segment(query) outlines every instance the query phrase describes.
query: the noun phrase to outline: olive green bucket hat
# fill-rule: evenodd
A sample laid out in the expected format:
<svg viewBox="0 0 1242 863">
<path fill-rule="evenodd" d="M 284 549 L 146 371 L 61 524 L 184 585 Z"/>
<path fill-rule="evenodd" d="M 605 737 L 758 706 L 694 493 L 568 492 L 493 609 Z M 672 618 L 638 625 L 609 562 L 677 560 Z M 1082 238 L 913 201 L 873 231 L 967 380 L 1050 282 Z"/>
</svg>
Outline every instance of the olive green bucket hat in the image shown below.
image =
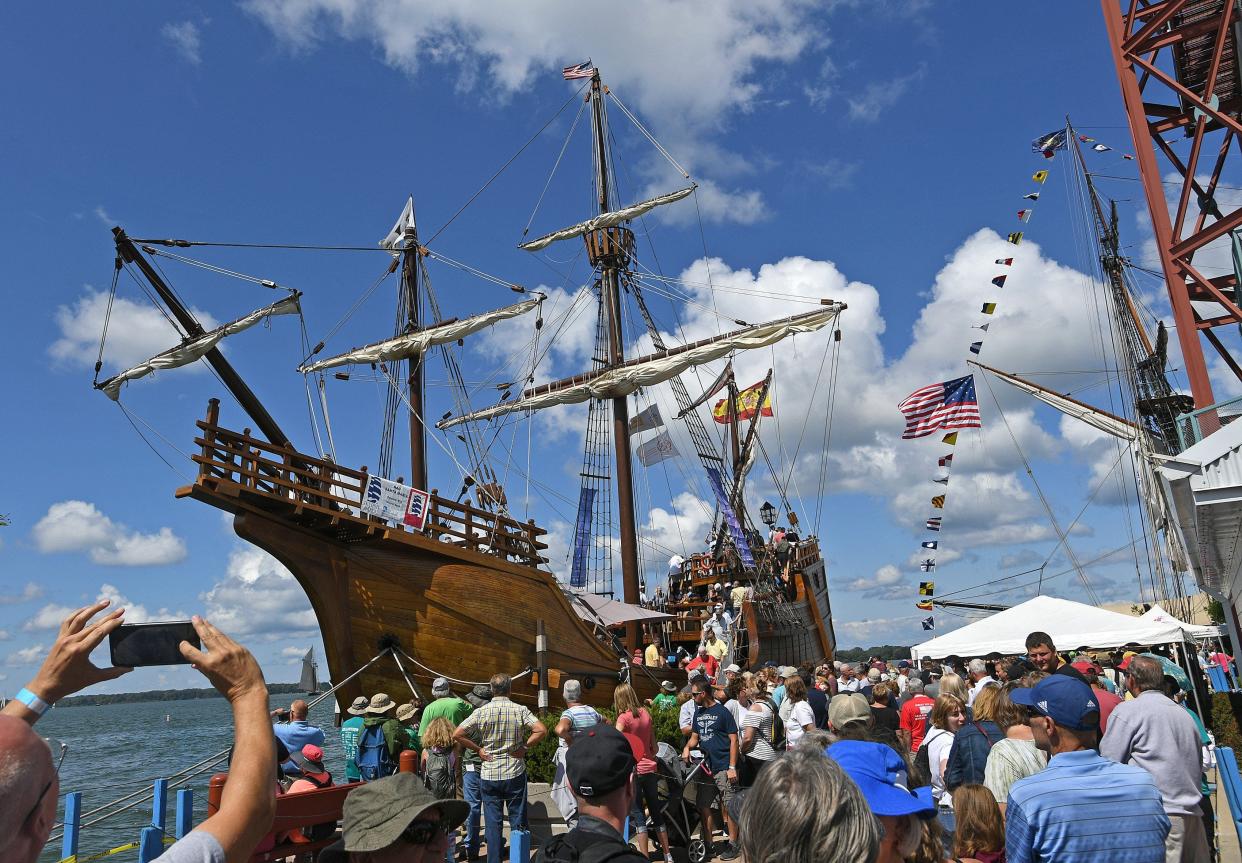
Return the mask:
<svg viewBox="0 0 1242 863">
<path fill-rule="evenodd" d="M 436 798 L 415 774 L 400 773 L 364 784 L 350 792 L 343 805 L 342 839 L 325 849 L 319 858 L 322 863 L 341 863 L 346 860 L 348 852 L 375 852 L 393 845 L 410 824 L 419 819 L 429 810 L 437 807 L 450 828 L 455 828 L 464 822 L 469 812 L 469 805 L 461 800 Z"/>
</svg>

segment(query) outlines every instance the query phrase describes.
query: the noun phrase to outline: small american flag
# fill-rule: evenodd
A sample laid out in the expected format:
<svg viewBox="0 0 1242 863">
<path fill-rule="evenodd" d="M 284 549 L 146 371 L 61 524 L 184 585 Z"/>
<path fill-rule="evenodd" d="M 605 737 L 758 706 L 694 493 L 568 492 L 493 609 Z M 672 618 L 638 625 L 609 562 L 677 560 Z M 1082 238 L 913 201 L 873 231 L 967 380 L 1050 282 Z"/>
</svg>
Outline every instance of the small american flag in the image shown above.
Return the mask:
<svg viewBox="0 0 1242 863">
<path fill-rule="evenodd" d="M 593 76 L 595 72 L 595 68 L 592 61 L 589 60 L 583 63 L 564 67 L 562 71 L 563 78 L 566 80 L 589 78 Z"/>
<path fill-rule="evenodd" d="M 902 439 L 914 439 L 928 435 L 939 429 L 981 428 L 981 421 L 972 374 L 961 378 L 926 386 L 915 391 L 899 404 L 899 408 L 906 418 L 906 425 Z"/>
</svg>

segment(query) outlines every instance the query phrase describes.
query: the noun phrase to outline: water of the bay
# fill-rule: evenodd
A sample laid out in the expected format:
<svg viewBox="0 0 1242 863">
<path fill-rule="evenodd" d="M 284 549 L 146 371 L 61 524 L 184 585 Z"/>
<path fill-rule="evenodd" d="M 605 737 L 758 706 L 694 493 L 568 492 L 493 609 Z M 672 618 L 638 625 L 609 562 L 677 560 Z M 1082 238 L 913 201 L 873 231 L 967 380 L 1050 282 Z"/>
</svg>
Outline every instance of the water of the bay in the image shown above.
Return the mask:
<svg viewBox="0 0 1242 863">
<path fill-rule="evenodd" d="M 48 712 L 37 724 L 38 733 L 69 745 L 60 772 L 61 797 L 58 821 L 62 819 L 64 794 L 75 791 L 82 792 L 83 825 L 97 817 L 84 814 L 140 789 L 149 790 L 156 778 L 166 778 L 229 747 L 234 739 L 229 704 L 222 698 L 194 700 L 132 703 L 84 707 L 61 707 Z M 100 823 L 82 828 L 78 851 L 80 858 L 137 840 L 143 827 L 151 824 L 153 814 L 150 800 Z M 212 774 L 226 769 L 224 762 L 190 778 L 171 782 L 166 828 L 173 833 L 176 789 L 192 788 L 194 797 L 194 824 L 205 818 L 208 782 Z M 343 755 L 333 723 L 333 709 L 331 697 L 312 708 L 310 721 L 325 730 L 325 764 L 334 776 L 343 776 Z M 60 840 L 47 844 L 39 863 L 54 863 L 62 858 Z M 105 858 L 110 861 L 136 861 L 136 850 Z M 287 705 L 294 695 L 273 695 L 272 707 Z"/>
</svg>

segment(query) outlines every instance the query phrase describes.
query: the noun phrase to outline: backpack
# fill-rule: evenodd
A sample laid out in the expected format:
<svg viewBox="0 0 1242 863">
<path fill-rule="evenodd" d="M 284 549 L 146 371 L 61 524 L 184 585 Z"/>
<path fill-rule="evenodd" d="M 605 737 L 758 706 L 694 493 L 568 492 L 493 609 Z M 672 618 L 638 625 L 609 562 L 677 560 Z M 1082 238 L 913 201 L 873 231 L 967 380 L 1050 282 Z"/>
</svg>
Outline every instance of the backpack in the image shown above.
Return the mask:
<svg viewBox="0 0 1242 863">
<path fill-rule="evenodd" d="M 365 728 L 359 740 L 356 762 L 361 778 L 365 781 L 370 781 L 391 775 L 395 772 L 396 767 L 389 751 L 382 724 L 377 724 Z"/>
<path fill-rule="evenodd" d="M 784 723 L 780 716 L 778 707 L 770 696 L 766 695 L 760 699 L 770 708 L 772 715 L 772 737 L 770 742 L 774 750 L 778 753 L 786 748 L 786 739 Z"/>
<path fill-rule="evenodd" d="M 451 761 L 451 750 L 443 752 L 437 752 L 433 747 L 427 751 L 427 761 L 424 782 L 425 787 L 434 794 L 437 799 L 451 799 L 455 797 L 456 783 Z"/>
<path fill-rule="evenodd" d="M 927 784 L 931 786 L 933 775 L 930 763 L 929 742 L 941 735 L 932 733 L 938 731 L 942 734 L 947 732 L 942 729 L 934 728 L 928 732 L 928 734 L 921 743 L 914 760 L 915 773 L 921 771 L 918 775 L 927 777 Z"/>
<path fill-rule="evenodd" d="M 613 861 L 642 860 L 640 854 L 627 844 L 620 844 L 606 835 L 594 833 L 583 833 L 576 830 L 555 837 L 546 845 L 541 848 L 535 863 L 609 863 Z"/>
</svg>

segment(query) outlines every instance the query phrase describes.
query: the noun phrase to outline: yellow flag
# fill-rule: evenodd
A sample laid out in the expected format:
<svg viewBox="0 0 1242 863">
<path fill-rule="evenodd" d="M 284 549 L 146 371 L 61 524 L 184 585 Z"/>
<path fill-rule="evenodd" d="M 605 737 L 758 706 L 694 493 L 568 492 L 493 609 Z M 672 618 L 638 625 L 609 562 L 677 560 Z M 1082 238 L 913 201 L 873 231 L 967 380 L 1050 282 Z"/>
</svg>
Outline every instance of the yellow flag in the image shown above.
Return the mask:
<svg viewBox="0 0 1242 863">
<path fill-rule="evenodd" d="M 1023 239 L 1024 233 L 1019 231 L 1008 234 L 1008 242 L 1015 245 L 1019 245 Z"/>
<path fill-rule="evenodd" d="M 981 313 L 990 315 L 994 313 L 996 308 L 997 304 L 993 302 L 984 303 L 982 307 Z"/>
<path fill-rule="evenodd" d="M 923 582 L 920 582 L 919 589 L 919 595 L 929 597 L 934 595 L 934 581 L 927 581 Z"/>
<path fill-rule="evenodd" d="M 957 441 L 958 433 L 956 432 L 952 432 L 947 434 L 942 438 L 942 442 L 948 445 L 955 445 Z"/>
<path fill-rule="evenodd" d="M 939 495 L 932 498 L 931 502 L 932 508 L 943 509 L 945 502 L 945 495 Z"/>
<path fill-rule="evenodd" d="M 1040 169 L 1042 170 L 1037 171 L 1032 175 L 1032 179 L 1036 182 L 1041 184 L 1044 183 L 1048 176 L 1049 171 Z"/>
</svg>

